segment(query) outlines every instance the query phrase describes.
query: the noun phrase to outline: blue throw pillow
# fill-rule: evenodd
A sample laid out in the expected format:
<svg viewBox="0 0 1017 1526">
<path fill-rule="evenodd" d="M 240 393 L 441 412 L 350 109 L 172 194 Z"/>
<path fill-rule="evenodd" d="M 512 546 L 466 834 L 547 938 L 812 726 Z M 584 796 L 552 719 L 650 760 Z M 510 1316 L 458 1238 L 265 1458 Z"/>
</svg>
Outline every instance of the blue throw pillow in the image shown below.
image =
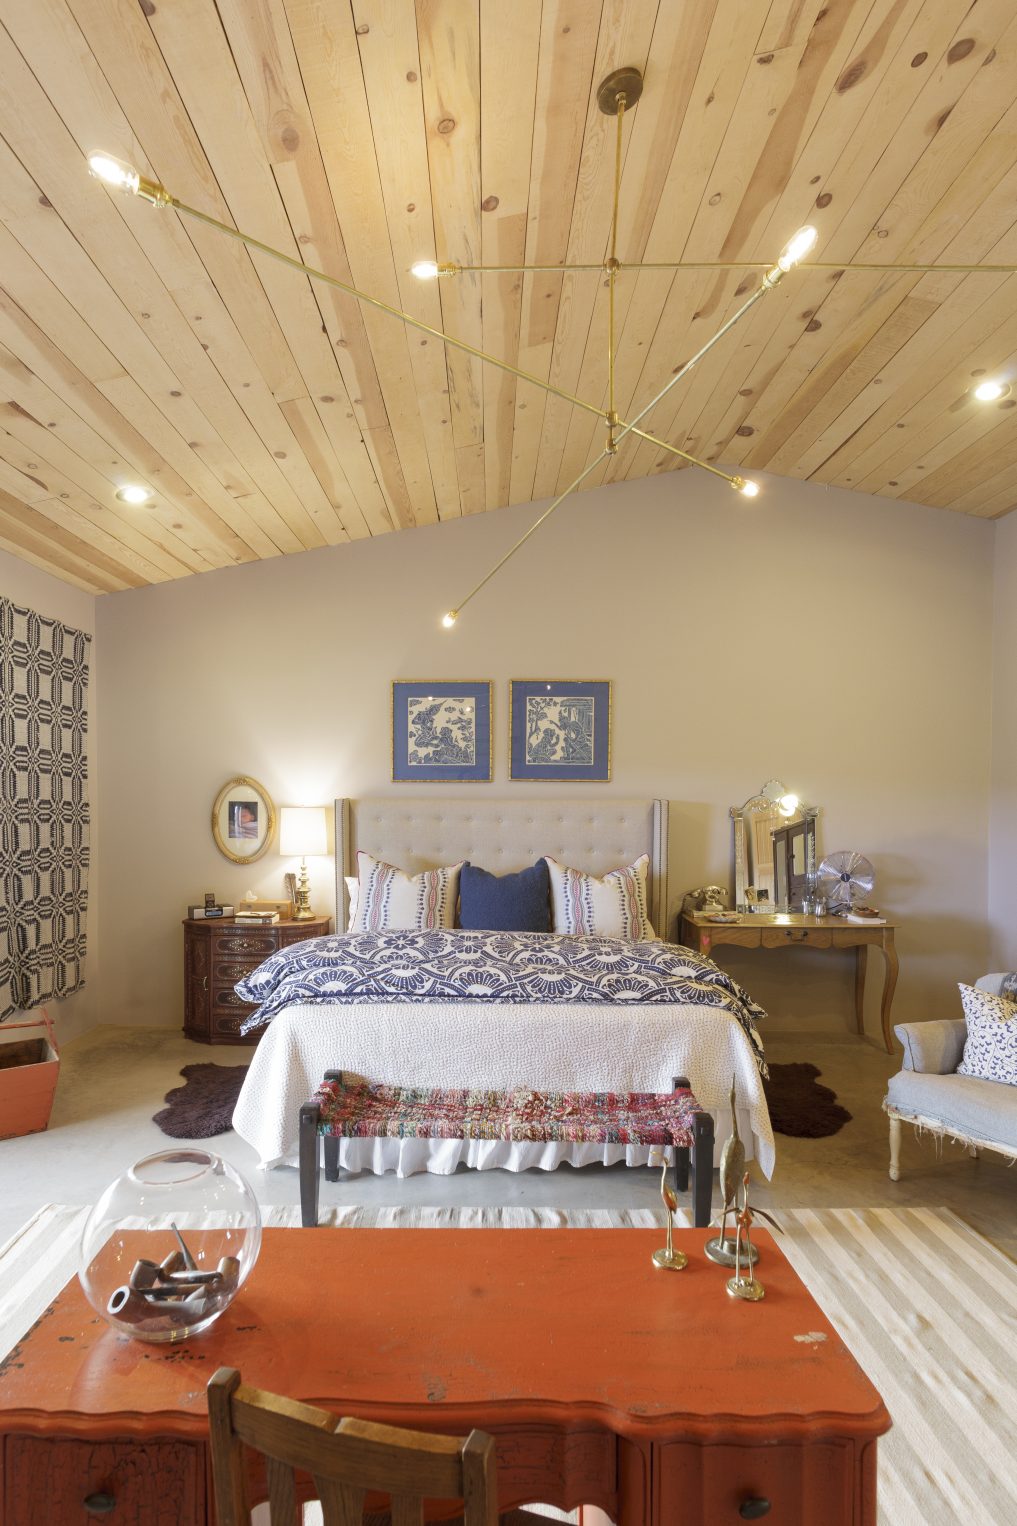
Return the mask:
<svg viewBox="0 0 1017 1526">
<path fill-rule="evenodd" d="M 463 929 L 478 930 L 532 932 L 550 932 L 549 876 L 546 863 L 542 860 L 532 867 L 511 874 L 496 876 L 467 862 L 463 864 L 460 877 L 460 911 L 459 924 Z"/>
</svg>

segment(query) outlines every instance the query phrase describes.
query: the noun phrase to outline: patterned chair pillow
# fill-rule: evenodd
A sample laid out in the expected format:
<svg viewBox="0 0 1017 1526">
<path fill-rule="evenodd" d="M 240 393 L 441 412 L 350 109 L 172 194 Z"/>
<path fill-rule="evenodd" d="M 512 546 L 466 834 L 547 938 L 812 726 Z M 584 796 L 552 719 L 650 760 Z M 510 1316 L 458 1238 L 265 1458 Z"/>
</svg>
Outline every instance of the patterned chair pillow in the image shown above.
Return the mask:
<svg viewBox="0 0 1017 1526">
<path fill-rule="evenodd" d="M 959 1074 L 1017 1086 L 1017 1003 L 964 984 L 959 984 L 967 1027 L 967 1035 L 962 1059 L 956 1068 Z"/>
<path fill-rule="evenodd" d="M 412 876 L 363 852 L 358 852 L 358 893 L 355 917 L 351 917 L 350 931 L 356 933 L 394 931 L 426 931 L 454 927 L 462 863 L 431 870 Z"/>
<path fill-rule="evenodd" d="M 656 941 L 656 936 L 648 915 L 646 878 L 649 864 L 649 855 L 643 855 L 631 865 L 611 872 L 602 878 L 567 867 L 550 857 L 545 857 L 550 877 L 553 932 L 560 934 L 586 936 L 598 935 L 636 941 Z"/>
</svg>

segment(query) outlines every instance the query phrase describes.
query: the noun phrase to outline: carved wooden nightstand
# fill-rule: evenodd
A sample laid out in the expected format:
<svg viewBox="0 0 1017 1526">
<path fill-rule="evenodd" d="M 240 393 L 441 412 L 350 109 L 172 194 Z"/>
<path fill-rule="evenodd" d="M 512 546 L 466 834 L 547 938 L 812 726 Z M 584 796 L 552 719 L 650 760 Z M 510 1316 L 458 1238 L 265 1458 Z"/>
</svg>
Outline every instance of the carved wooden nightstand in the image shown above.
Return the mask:
<svg viewBox="0 0 1017 1526">
<path fill-rule="evenodd" d="M 185 986 L 184 1036 L 209 1044 L 251 1043 L 251 1038 L 239 1035 L 240 1023 L 255 1007 L 240 1000 L 233 986 L 280 948 L 329 933 L 332 920 L 324 917 L 300 921 L 285 921 L 268 925 L 239 922 L 232 918 L 188 919 L 184 920 Z"/>
</svg>

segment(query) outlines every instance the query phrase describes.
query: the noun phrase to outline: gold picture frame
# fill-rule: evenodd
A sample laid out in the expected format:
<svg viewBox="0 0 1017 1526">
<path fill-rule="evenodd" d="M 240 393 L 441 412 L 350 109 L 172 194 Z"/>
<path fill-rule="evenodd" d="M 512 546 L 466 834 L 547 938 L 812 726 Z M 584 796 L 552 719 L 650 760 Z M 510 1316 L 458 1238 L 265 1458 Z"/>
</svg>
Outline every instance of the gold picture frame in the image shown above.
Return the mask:
<svg viewBox="0 0 1017 1526">
<path fill-rule="evenodd" d="M 509 730 L 508 745 L 509 777 L 514 782 L 568 783 L 572 784 L 584 782 L 606 783 L 611 781 L 613 766 L 613 681 L 608 679 L 515 679 L 509 681 Z M 524 709 L 528 701 L 545 694 L 553 700 L 578 699 L 590 701 L 593 707 L 593 726 L 590 740 L 592 751 L 588 762 L 553 758 L 534 760 L 526 758 L 527 727 L 524 720 Z"/>
<path fill-rule="evenodd" d="M 474 680 L 400 679 L 392 682 L 390 708 L 391 738 L 391 778 L 393 783 L 490 783 L 493 777 L 493 680 Z M 432 706 L 446 701 L 467 708 L 473 716 L 473 754 L 469 762 L 451 756 L 447 761 L 437 756 L 430 759 L 417 759 L 413 755 L 410 733 L 409 706 L 410 702 Z"/>
<path fill-rule="evenodd" d="M 264 786 L 249 776 L 234 776 L 219 790 L 211 810 L 212 835 L 218 850 L 233 863 L 245 865 L 260 859 L 268 849 L 274 837 L 277 817 L 275 805 Z"/>
</svg>

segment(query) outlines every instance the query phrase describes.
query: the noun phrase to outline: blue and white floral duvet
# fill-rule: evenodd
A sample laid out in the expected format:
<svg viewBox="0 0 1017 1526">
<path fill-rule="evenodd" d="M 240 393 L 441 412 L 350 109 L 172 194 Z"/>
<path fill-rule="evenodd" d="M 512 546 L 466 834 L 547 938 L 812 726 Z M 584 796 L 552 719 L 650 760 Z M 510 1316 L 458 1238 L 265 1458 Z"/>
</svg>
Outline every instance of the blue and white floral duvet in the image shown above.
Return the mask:
<svg viewBox="0 0 1017 1526">
<path fill-rule="evenodd" d="M 603 937 L 573 937 L 551 934 L 464 931 L 458 930 L 335 935 L 308 940 L 278 951 L 236 986 L 237 995 L 258 1007 L 243 1023 L 244 1034 L 264 1026 L 281 1009 L 294 1005 L 380 1003 L 663 1005 L 721 1008 L 737 1021 L 748 1039 L 760 1071 L 766 1075 L 763 1048 L 755 1023 L 766 1015 L 723 969 L 686 948 L 661 942 L 635 943 Z"/>
</svg>

